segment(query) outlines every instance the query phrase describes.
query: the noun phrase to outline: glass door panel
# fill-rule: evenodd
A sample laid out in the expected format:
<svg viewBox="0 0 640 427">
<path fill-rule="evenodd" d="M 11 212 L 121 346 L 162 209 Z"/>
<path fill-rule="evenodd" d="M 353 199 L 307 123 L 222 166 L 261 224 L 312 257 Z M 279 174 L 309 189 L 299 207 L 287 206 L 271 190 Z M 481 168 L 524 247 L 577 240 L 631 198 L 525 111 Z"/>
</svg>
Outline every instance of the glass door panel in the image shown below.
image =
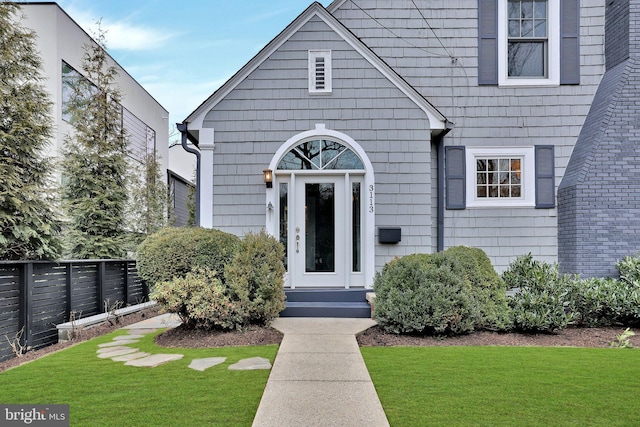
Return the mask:
<svg viewBox="0 0 640 427">
<path fill-rule="evenodd" d="M 335 183 L 305 183 L 305 269 L 306 273 L 323 272 L 335 272 Z"/>
</svg>

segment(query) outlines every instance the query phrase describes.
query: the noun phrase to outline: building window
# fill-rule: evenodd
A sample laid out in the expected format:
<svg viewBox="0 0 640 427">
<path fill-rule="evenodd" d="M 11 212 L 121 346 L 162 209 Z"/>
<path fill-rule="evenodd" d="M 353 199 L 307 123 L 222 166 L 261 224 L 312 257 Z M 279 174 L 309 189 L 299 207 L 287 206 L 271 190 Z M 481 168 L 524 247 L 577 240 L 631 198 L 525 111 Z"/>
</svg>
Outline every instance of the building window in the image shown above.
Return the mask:
<svg viewBox="0 0 640 427">
<path fill-rule="evenodd" d="M 547 73 L 547 4 L 546 0 L 523 1 L 519 0 L 508 0 L 507 7 L 508 31 L 508 48 L 507 73 L 508 77 L 545 77 Z"/>
<path fill-rule="evenodd" d="M 313 51 L 309 51 L 309 94 L 330 94 L 332 91 L 332 79 L 331 56 L 331 50 L 317 50 Z"/>
<path fill-rule="evenodd" d="M 560 84 L 560 1 L 534 0 L 499 0 L 498 7 L 498 62 L 499 82 L 501 86 L 540 85 L 556 86 Z"/>
<path fill-rule="evenodd" d="M 505 158 L 493 158 L 479 157 L 475 159 L 476 167 L 476 195 L 477 199 L 495 198 L 501 198 L 520 199 L 522 196 L 521 168 L 523 159 L 521 157 L 513 158 L 509 157 Z"/>
<path fill-rule="evenodd" d="M 74 108 L 77 111 L 82 111 L 88 104 L 89 98 L 97 93 L 97 87 L 67 63 L 62 60 L 61 96 L 62 100 L 61 104 L 62 108 L 62 119 L 71 124 L 73 120 L 72 114 Z M 74 97 L 75 93 L 81 96 Z M 77 105 L 73 105 L 74 101 Z"/>
<path fill-rule="evenodd" d="M 299 144 L 284 155 L 278 164 L 278 170 L 359 170 L 364 169 L 364 165 L 356 153 L 347 147 L 335 141 L 327 140 L 311 140 Z"/>
<path fill-rule="evenodd" d="M 467 191 L 466 207 L 474 207 L 521 206 L 535 206 L 535 180 L 534 147 L 520 148 L 477 148 L 467 147 L 466 154 L 466 170 L 473 173 L 466 173 L 467 187 L 473 191 Z"/>
</svg>

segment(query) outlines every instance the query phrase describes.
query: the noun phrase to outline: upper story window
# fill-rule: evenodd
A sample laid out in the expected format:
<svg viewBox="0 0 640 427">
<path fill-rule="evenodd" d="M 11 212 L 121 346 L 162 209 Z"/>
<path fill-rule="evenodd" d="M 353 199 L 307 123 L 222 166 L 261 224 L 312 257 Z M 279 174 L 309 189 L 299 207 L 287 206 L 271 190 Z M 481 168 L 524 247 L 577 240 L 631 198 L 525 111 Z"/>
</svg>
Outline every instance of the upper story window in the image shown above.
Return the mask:
<svg viewBox="0 0 640 427">
<path fill-rule="evenodd" d="M 507 7 L 508 30 L 507 65 L 507 77 L 526 77 L 543 78 L 547 75 L 548 61 L 547 0 L 526 1 L 518 0 L 508 0 Z"/>
<path fill-rule="evenodd" d="M 62 119 L 72 125 L 74 124 L 74 114 L 83 114 L 90 101 L 91 97 L 97 94 L 98 88 L 84 76 L 64 61 L 62 61 L 62 80 L 61 89 Z M 156 131 L 120 104 L 114 104 L 121 117 L 122 131 L 127 141 L 129 157 L 141 163 L 145 162 L 146 156 L 155 154 L 156 146 Z"/>
<path fill-rule="evenodd" d="M 62 60 L 62 103 L 62 119 L 70 123 L 72 122 L 72 107 L 81 110 L 91 96 L 96 94 L 98 90 L 97 87 L 67 63 Z M 79 93 L 83 95 L 73 98 L 74 93 Z M 72 105 L 72 101 L 78 104 L 79 105 Z"/>
<path fill-rule="evenodd" d="M 309 94 L 330 94 L 332 91 L 332 78 L 331 55 L 331 50 L 311 50 L 309 54 L 308 66 L 309 70 Z"/>
<path fill-rule="evenodd" d="M 498 9 L 498 34 L 499 44 L 498 59 L 499 85 L 504 86 L 533 85 L 545 85 L 552 86 L 559 85 L 560 59 L 559 29 L 560 25 L 559 1 L 535 0 L 499 0 Z"/>
<path fill-rule="evenodd" d="M 557 86 L 563 84 L 580 84 L 580 0 L 478 0 L 478 85 L 497 85 L 506 87 L 523 86 Z"/>
</svg>

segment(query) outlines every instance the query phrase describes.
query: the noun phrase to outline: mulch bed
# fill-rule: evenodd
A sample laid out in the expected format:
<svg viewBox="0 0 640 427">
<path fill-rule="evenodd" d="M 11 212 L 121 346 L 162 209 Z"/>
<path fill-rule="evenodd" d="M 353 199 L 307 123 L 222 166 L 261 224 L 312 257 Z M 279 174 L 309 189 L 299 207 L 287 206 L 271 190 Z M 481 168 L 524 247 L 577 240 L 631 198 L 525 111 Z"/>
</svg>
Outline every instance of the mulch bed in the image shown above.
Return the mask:
<svg viewBox="0 0 640 427">
<path fill-rule="evenodd" d="M 155 341 L 156 344 L 163 347 L 204 348 L 251 345 L 259 345 L 280 344 L 283 337 L 282 333 L 270 327 L 264 327 L 251 325 L 240 331 L 232 331 L 228 332 L 218 331 L 210 331 L 186 329 L 182 326 L 166 331 L 156 336 Z"/>
<path fill-rule="evenodd" d="M 506 333 L 487 331 L 481 331 L 466 335 L 450 337 L 442 337 L 399 335 L 385 332 L 382 328 L 376 326 L 358 334 L 357 339 L 360 346 L 539 346 L 552 347 L 557 346 L 580 347 L 592 347 L 599 348 L 610 347 L 612 341 L 616 341 L 616 336 L 621 334 L 625 328 L 621 327 L 602 327 L 592 328 L 570 327 L 556 333 Z M 635 346 L 640 346 L 640 335 L 631 337 L 630 342 Z"/>
</svg>

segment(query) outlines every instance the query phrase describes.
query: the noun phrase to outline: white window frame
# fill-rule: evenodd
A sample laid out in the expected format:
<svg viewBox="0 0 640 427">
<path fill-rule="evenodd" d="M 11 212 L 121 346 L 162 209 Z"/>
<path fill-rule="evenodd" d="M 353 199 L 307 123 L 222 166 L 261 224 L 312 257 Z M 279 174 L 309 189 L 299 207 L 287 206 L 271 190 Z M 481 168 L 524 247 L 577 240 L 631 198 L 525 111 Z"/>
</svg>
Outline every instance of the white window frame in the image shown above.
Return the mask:
<svg viewBox="0 0 640 427">
<path fill-rule="evenodd" d="M 331 50 L 309 50 L 308 55 L 308 78 L 309 94 L 332 94 L 332 71 Z M 325 85 L 324 89 L 316 89 L 316 58 L 320 58 L 318 57 L 324 58 L 325 70 Z"/>
<path fill-rule="evenodd" d="M 466 166 L 466 208 L 478 208 L 485 207 L 489 208 L 500 207 L 535 207 L 535 150 L 532 145 L 531 147 L 467 147 L 465 160 Z M 522 196 L 519 198 L 477 198 L 477 184 L 476 159 L 481 158 L 508 158 L 521 158 L 521 172 L 522 176 L 521 183 L 521 192 Z"/>
<path fill-rule="evenodd" d="M 560 85 L 560 0 L 548 0 L 547 23 L 547 56 L 546 60 L 547 70 L 547 76 L 530 78 L 516 78 L 508 76 L 508 25 L 507 4 L 508 0 L 498 0 L 498 83 L 500 87 L 537 86 L 545 86 L 554 87 Z"/>
</svg>

